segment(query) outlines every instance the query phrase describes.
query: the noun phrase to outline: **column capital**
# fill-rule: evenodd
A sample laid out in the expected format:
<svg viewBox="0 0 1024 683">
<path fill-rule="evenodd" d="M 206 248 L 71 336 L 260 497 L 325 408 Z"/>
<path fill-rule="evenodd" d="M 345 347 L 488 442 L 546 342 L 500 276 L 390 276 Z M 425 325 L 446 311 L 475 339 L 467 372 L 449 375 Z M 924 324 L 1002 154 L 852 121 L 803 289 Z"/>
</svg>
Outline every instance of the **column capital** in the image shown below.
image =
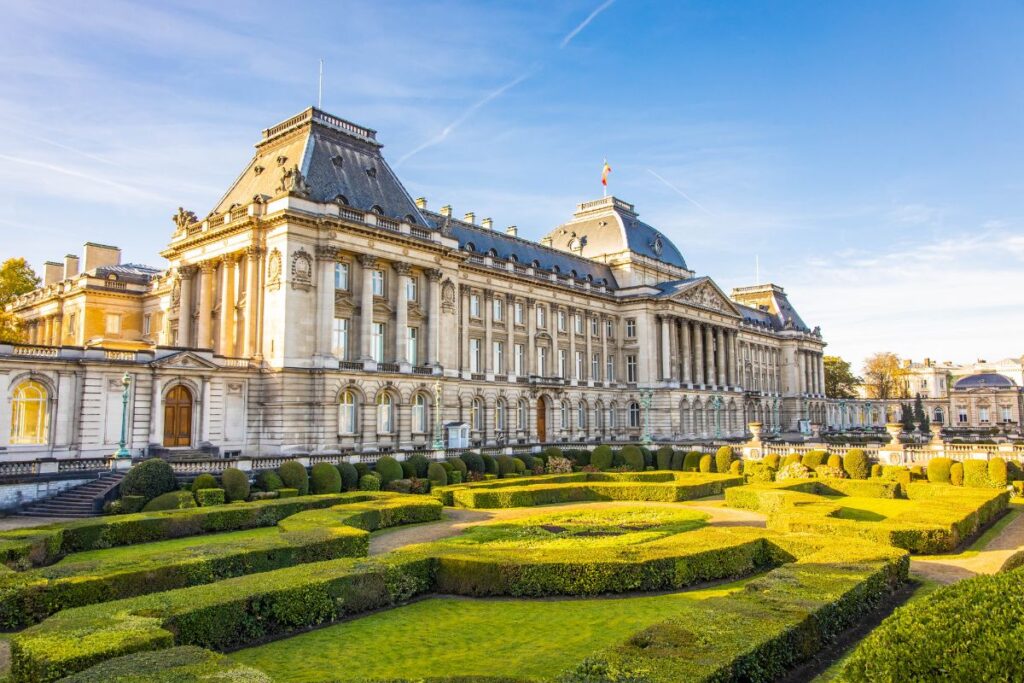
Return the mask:
<svg viewBox="0 0 1024 683">
<path fill-rule="evenodd" d="M 236 253 L 228 253 L 230 254 L 225 254 L 219 257 L 221 262 L 225 265 L 229 266 L 233 265 L 238 262 L 240 256 Z"/>
<path fill-rule="evenodd" d="M 463 283 L 459 285 L 459 291 L 460 295 L 467 295 L 471 293 L 472 287 L 468 284 Z"/>
<path fill-rule="evenodd" d="M 258 245 L 249 245 L 245 250 L 246 255 L 251 258 L 256 258 L 260 257 L 265 253 L 265 249 Z"/>
<path fill-rule="evenodd" d="M 198 266 L 189 264 L 191 265 L 179 265 L 177 269 L 180 277 L 184 280 L 190 280 L 198 273 Z"/>
<path fill-rule="evenodd" d="M 425 273 L 429 281 L 434 282 L 439 282 L 443 274 L 441 270 L 431 268 L 433 269 L 426 269 Z"/>
<path fill-rule="evenodd" d="M 203 275 L 206 276 L 211 275 L 216 266 L 216 260 L 212 259 L 207 260 L 203 261 L 199 264 L 199 268 Z"/>
<path fill-rule="evenodd" d="M 530 297 L 526 297 L 525 300 L 527 307 L 533 307 L 537 302 L 538 301 L 534 298 Z"/>
<path fill-rule="evenodd" d="M 411 264 L 404 262 L 394 262 L 392 265 L 394 269 L 399 276 L 408 276 L 411 272 Z"/>
<path fill-rule="evenodd" d="M 338 248 L 327 245 L 317 245 L 315 248 L 315 254 L 317 258 L 326 261 L 333 260 L 337 260 L 339 252 Z"/>
<path fill-rule="evenodd" d="M 494 292 L 490 290 L 484 290 L 483 294 L 486 302 L 491 302 L 494 296 Z"/>
<path fill-rule="evenodd" d="M 377 256 L 370 254 L 364 254 L 366 253 L 357 255 L 357 259 L 361 266 L 365 268 L 372 268 L 376 266 L 378 262 Z"/>
</svg>

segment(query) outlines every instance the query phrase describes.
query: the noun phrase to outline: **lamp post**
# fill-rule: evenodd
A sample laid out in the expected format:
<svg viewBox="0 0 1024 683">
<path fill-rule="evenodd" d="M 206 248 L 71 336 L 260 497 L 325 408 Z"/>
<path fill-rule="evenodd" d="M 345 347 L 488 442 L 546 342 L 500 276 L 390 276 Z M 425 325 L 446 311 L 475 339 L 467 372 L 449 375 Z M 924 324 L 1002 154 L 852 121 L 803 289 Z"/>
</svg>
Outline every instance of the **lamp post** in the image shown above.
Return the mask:
<svg viewBox="0 0 1024 683">
<path fill-rule="evenodd" d="M 128 402 L 131 383 L 131 375 L 126 371 L 122 378 L 123 393 L 122 394 L 122 420 L 119 446 L 118 450 L 114 453 L 115 458 L 131 458 L 131 454 L 126 447 L 127 440 Z"/>
<path fill-rule="evenodd" d="M 432 449 L 436 451 L 444 449 L 441 418 L 441 383 L 438 379 L 434 385 L 434 424 Z"/>
<path fill-rule="evenodd" d="M 650 408 L 653 396 L 651 389 L 641 393 L 641 405 L 643 409 L 643 430 L 642 443 L 648 445 L 652 443 L 652 439 L 650 427 Z"/>
<path fill-rule="evenodd" d="M 716 394 L 710 401 L 711 406 L 715 409 L 715 438 L 717 439 L 721 438 L 721 409 L 723 405 L 723 401 L 721 397 Z"/>
</svg>

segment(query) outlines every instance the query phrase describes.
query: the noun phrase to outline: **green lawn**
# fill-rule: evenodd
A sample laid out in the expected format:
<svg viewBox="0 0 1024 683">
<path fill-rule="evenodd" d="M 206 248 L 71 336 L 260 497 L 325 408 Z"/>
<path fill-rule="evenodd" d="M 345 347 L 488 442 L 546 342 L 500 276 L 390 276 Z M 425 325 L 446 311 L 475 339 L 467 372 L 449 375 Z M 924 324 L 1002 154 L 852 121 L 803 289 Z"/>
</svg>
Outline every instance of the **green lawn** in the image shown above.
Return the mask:
<svg viewBox="0 0 1024 683">
<path fill-rule="evenodd" d="M 551 600 L 528 600 L 433 598 L 234 653 L 231 658 L 264 671 L 282 683 L 428 677 L 470 675 L 509 676 L 545 679 L 577 663 L 597 650 L 617 644 L 632 633 L 663 620 L 696 601 L 739 591 L 749 579 L 701 590 L 645 597 Z"/>
</svg>

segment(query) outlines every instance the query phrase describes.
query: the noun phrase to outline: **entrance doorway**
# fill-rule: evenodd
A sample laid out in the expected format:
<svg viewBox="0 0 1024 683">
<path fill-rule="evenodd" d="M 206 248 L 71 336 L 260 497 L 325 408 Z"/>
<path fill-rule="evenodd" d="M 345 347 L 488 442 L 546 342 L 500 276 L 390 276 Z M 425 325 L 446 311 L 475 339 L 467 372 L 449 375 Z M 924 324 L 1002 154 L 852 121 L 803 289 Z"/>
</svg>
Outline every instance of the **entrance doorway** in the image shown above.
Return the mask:
<svg viewBox="0 0 1024 683">
<path fill-rule="evenodd" d="M 546 397 L 540 397 L 537 402 L 537 437 L 539 442 L 543 443 L 547 442 L 546 418 L 547 416 L 547 401 Z"/>
<path fill-rule="evenodd" d="M 190 447 L 192 442 L 192 421 L 193 399 L 191 391 L 186 386 L 178 385 L 171 389 L 166 396 L 164 402 L 164 426 L 163 447 Z"/>
</svg>

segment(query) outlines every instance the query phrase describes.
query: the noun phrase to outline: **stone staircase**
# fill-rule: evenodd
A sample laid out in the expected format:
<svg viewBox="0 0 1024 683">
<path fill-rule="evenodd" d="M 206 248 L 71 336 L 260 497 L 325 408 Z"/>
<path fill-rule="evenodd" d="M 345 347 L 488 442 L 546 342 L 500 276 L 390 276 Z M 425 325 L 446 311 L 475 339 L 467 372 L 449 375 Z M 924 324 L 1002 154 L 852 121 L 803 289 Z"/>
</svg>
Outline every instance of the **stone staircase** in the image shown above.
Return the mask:
<svg viewBox="0 0 1024 683">
<path fill-rule="evenodd" d="M 91 517 L 99 514 L 95 507 L 95 500 L 102 497 L 123 479 L 124 473 L 104 473 L 97 479 L 63 491 L 53 496 L 27 504 L 16 514 L 23 516 L 77 518 Z"/>
</svg>

